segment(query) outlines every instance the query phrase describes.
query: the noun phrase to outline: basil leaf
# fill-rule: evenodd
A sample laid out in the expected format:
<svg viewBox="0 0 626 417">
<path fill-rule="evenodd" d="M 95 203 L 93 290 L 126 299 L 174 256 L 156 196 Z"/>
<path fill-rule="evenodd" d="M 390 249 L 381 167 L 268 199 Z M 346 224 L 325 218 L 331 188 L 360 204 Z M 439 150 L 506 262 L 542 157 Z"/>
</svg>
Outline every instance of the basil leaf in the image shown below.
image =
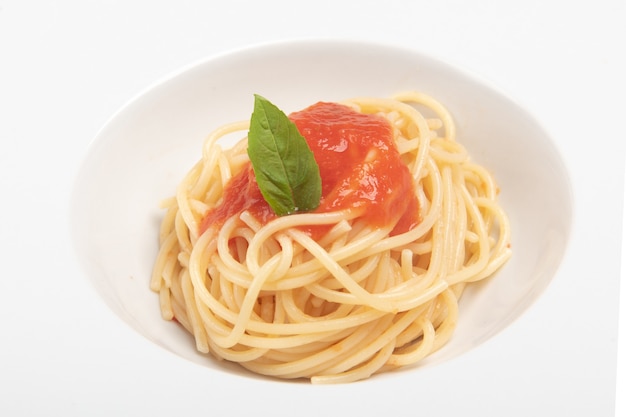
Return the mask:
<svg viewBox="0 0 626 417">
<path fill-rule="evenodd" d="M 268 100 L 255 94 L 254 110 L 251 117 L 248 138 L 248 153 L 261 194 L 277 215 L 281 216 L 297 212 L 313 210 L 318 207 L 321 197 L 321 179 L 319 169 L 312 152 L 305 139 L 299 132 L 295 124 L 284 113 Z"/>
</svg>

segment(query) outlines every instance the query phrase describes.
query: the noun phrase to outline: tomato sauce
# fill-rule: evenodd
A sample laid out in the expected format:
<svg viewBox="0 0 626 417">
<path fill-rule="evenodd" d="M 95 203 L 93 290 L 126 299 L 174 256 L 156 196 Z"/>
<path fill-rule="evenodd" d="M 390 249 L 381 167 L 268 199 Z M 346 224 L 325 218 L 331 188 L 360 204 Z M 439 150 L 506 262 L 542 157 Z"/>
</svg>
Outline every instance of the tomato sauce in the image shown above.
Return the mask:
<svg viewBox="0 0 626 417">
<path fill-rule="evenodd" d="M 375 228 L 395 224 L 392 235 L 408 231 L 419 222 L 418 203 L 414 191 L 413 179 L 407 167 L 402 161 L 393 141 L 393 131 L 388 121 L 380 116 L 359 113 L 346 106 L 334 103 L 320 102 L 289 116 L 306 140 L 314 155 L 319 168 L 322 181 L 322 197 L 319 207 L 312 212 L 321 213 L 346 209 L 359 210 L 362 218 Z M 248 210 L 263 224 L 276 216 L 263 198 L 257 185 L 252 168 L 249 163 L 239 174 L 232 178 L 225 188 L 223 203 L 208 212 L 201 224 L 201 232 L 214 224 L 220 225 L 229 217 Z M 318 238 L 324 232 L 324 228 L 306 230 Z"/>
</svg>

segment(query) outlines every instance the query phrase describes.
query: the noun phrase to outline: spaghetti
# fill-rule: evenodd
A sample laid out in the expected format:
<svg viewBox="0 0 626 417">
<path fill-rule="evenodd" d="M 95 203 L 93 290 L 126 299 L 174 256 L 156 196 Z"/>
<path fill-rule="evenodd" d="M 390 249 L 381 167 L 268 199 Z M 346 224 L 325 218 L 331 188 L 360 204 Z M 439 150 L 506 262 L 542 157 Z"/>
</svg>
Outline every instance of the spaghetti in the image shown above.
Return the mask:
<svg viewBox="0 0 626 417">
<path fill-rule="evenodd" d="M 464 148 L 456 140 L 453 119 L 442 105 L 422 93 L 406 92 L 389 99 L 362 98 L 345 101 L 340 106 L 386 121 L 393 142 L 390 151 L 396 153 L 410 179 L 410 189 L 401 193 L 396 203 L 381 206 L 390 217 L 384 223 L 374 221 L 365 200 L 350 204 L 328 204 L 333 190 L 325 190 L 320 210 L 277 217 L 244 204 L 240 209 L 224 210 L 221 219 L 205 220 L 220 207 L 234 207 L 232 185 L 250 169 L 246 137 L 229 149 L 222 149 L 219 139 L 232 133 L 247 132 L 248 122 L 230 124 L 217 129 L 206 139 L 201 160 L 191 169 L 177 189 L 176 195 L 164 203 L 167 209 L 160 230 L 160 246 L 151 281 L 151 289 L 159 293 L 161 313 L 165 320 L 176 320 L 194 336 L 197 350 L 237 363 L 253 372 L 280 378 L 308 378 L 314 383 L 348 382 L 365 379 L 373 374 L 417 363 L 443 346 L 452 336 L 458 317 L 458 302 L 466 285 L 492 276 L 511 256 L 509 220 L 497 201 L 498 188 L 488 170 L 472 162 Z M 357 175 L 357 181 L 336 180 L 345 186 L 337 197 L 366 182 L 357 174 L 365 169 L 343 168 Z M 301 124 L 299 128 L 308 141 L 311 133 Z M 249 191 L 243 187 L 233 194 L 241 196 Z M 298 125 L 300 112 L 291 116 Z M 402 209 L 393 215 L 402 200 Z M 381 154 L 370 160 L 381 161 Z"/>
</svg>

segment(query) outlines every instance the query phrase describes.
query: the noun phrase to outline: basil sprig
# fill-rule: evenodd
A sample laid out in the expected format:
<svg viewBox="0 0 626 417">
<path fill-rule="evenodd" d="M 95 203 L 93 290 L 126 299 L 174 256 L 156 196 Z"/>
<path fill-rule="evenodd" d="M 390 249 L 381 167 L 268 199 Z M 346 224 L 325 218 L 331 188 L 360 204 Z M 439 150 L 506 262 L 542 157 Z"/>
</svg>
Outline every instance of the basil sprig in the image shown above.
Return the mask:
<svg viewBox="0 0 626 417">
<path fill-rule="evenodd" d="M 248 153 L 261 194 L 276 214 L 280 216 L 312 210 L 318 207 L 321 197 L 321 179 L 319 169 L 312 152 L 305 139 L 299 132 L 295 124 L 277 107 L 262 96 L 255 94 L 254 109 L 251 117 L 248 138 Z"/>
</svg>

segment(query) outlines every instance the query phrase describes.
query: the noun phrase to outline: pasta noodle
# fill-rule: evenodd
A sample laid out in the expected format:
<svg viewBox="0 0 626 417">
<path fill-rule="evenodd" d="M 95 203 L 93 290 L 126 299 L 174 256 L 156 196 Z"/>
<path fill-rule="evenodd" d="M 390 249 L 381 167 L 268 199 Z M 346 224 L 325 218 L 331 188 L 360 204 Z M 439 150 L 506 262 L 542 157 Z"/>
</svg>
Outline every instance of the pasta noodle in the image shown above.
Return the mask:
<svg viewBox="0 0 626 417">
<path fill-rule="evenodd" d="M 281 378 L 308 378 L 314 383 L 338 383 L 365 379 L 376 373 L 415 364 L 443 346 L 453 335 L 458 315 L 458 301 L 467 285 L 490 276 L 511 257 L 509 220 L 497 200 L 498 188 L 488 170 L 472 162 L 463 146 L 456 141 L 455 125 L 446 109 L 432 98 L 418 92 L 406 92 L 389 99 L 359 98 L 341 103 L 361 113 L 380 115 L 389 121 L 397 150 L 411 175 L 419 212 L 419 223 L 400 233 L 392 233 L 395 224 L 371 226 L 357 211 L 343 208 L 336 211 L 299 213 L 262 221 L 247 211 L 229 217 L 220 227 L 201 229 L 202 221 L 207 212 L 221 202 L 227 183 L 248 164 L 246 137 L 229 149 L 222 149 L 219 139 L 240 131 L 245 136 L 249 122 L 232 123 L 219 128 L 206 138 L 201 159 L 185 176 L 174 197 L 165 202 L 166 212 L 160 230 L 160 248 L 151 280 L 151 289 L 158 293 L 163 319 L 177 321 L 194 336 L 197 350 L 234 362 L 256 373 Z M 325 225 L 327 233 L 315 238 L 306 227 Z"/>
</svg>

